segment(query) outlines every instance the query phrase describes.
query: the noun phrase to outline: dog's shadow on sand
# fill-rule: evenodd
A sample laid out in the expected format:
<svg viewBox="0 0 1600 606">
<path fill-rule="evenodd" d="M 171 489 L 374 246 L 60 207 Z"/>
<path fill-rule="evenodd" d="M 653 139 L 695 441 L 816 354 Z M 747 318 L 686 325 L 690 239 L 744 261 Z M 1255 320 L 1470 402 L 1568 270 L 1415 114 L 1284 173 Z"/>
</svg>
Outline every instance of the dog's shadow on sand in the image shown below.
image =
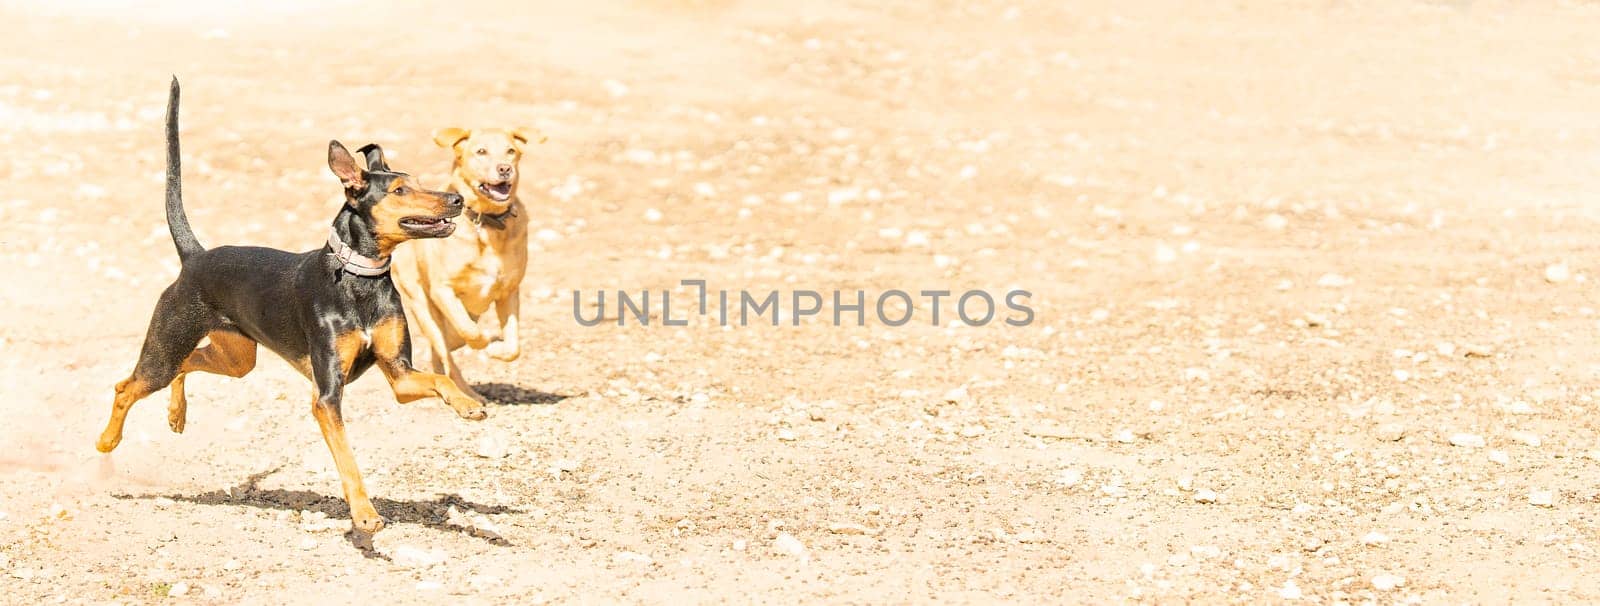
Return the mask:
<svg viewBox="0 0 1600 606">
<path fill-rule="evenodd" d="M 494 403 L 501 405 L 553 405 L 574 396 L 546 392 L 538 390 L 525 388 L 517 385 L 497 382 L 474 384 L 472 388 Z"/>
<path fill-rule="evenodd" d="M 234 487 L 191 495 L 177 494 L 113 495 L 120 499 L 169 499 L 173 501 L 206 505 L 243 506 L 275 510 L 320 512 L 333 519 L 348 519 L 351 510 L 343 499 L 304 490 L 262 489 L 257 485 L 265 478 L 279 471 L 280 467 L 249 476 L 244 482 Z M 449 520 L 449 510 L 453 505 L 458 511 L 482 514 L 523 513 L 519 510 L 505 506 L 473 503 L 457 495 L 449 494 L 430 501 L 398 500 L 379 497 L 372 500 L 381 515 L 391 523 L 417 524 L 428 528 L 466 534 L 499 546 L 512 546 L 510 542 L 494 532 L 469 525 L 452 524 Z M 373 547 L 371 534 L 351 529 L 344 536 L 368 558 L 390 559 Z"/>
</svg>

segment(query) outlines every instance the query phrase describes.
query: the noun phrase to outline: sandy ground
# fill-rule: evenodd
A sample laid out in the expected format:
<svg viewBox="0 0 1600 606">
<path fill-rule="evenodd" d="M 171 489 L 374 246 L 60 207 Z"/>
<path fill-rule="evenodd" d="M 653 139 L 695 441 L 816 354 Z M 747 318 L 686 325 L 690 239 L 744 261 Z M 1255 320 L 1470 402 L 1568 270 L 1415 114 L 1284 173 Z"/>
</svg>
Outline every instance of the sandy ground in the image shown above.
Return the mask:
<svg viewBox="0 0 1600 606">
<path fill-rule="evenodd" d="M 388 601 L 486 603 L 1358 602 L 1565 603 L 1600 600 L 1600 520 L 1595 228 L 1600 221 L 1600 8 L 1590 3 L 1382 2 L 804 2 L 641 0 L 592 9 L 548 1 L 477 6 L 287 2 L 268 10 L 91 2 L 0 4 L 0 181 L 0 309 L 0 601 L 11 603 Z M 347 513 L 300 376 L 270 354 L 247 378 L 191 377 L 188 433 L 166 430 L 164 391 L 133 409 L 124 445 L 109 458 L 93 451 L 116 382 L 130 371 L 155 299 L 177 270 L 161 212 L 161 108 L 169 73 L 183 77 L 187 205 L 202 242 L 314 248 L 337 207 L 322 153 L 328 138 L 385 144 L 394 165 L 437 178 L 449 161 L 427 138 L 440 126 L 537 125 L 551 138 L 522 164 L 535 235 L 524 303 L 523 360 L 509 365 L 465 353 L 466 373 L 500 401 L 483 424 L 463 422 L 435 401 L 396 405 L 375 373 L 346 396 L 352 439 L 380 511 L 392 520 L 367 558 L 343 538 Z M 571 291 L 673 289 L 695 277 L 728 290 L 1029 289 L 1037 316 L 1031 327 L 941 325 L 869 326 L 578 326 Z"/>
</svg>

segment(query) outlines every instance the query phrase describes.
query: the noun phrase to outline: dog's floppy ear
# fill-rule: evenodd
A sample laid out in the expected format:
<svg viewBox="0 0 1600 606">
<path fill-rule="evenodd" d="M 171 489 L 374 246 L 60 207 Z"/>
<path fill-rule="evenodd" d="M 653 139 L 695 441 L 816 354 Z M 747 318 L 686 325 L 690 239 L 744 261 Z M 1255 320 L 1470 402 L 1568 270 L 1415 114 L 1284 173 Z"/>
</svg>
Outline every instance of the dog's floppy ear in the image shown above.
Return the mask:
<svg viewBox="0 0 1600 606">
<path fill-rule="evenodd" d="M 348 150 L 338 140 L 331 140 L 329 144 L 328 153 L 329 168 L 339 179 L 347 191 L 359 191 L 365 189 L 366 181 L 362 170 Z"/>
<path fill-rule="evenodd" d="M 375 143 L 370 143 L 362 147 L 357 151 L 364 156 L 367 166 L 367 172 L 390 172 L 383 151 L 379 145 Z"/>
<path fill-rule="evenodd" d="M 439 147 L 448 148 L 452 148 L 456 145 L 470 136 L 470 131 L 458 128 L 440 128 L 433 131 L 433 140 Z"/>
<path fill-rule="evenodd" d="M 531 142 L 536 143 L 543 143 L 547 141 L 547 137 L 540 131 L 536 128 L 528 127 L 519 127 L 511 130 L 513 138 L 524 144 Z"/>
</svg>

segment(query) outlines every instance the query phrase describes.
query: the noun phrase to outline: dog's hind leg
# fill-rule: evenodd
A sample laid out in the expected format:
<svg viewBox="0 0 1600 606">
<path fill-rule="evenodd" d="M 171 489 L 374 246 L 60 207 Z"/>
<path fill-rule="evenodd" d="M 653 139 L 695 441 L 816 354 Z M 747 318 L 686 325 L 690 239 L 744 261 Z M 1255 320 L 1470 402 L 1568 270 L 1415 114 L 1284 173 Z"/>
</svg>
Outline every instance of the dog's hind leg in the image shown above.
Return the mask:
<svg viewBox="0 0 1600 606">
<path fill-rule="evenodd" d="M 233 329 L 221 329 L 208 332 L 209 344 L 190 353 L 181 366 L 178 375 L 172 380 L 168 419 L 171 430 L 176 433 L 182 433 L 185 427 L 187 404 L 184 386 L 186 375 L 191 372 L 207 372 L 235 378 L 241 378 L 255 367 L 257 349 L 256 342 Z"/>
<path fill-rule="evenodd" d="M 112 411 L 108 423 L 97 442 L 97 450 L 108 454 L 120 443 L 127 413 L 133 404 L 169 384 L 178 376 L 182 363 L 207 331 L 211 315 L 188 288 L 175 284 L 164 292 L 153 314 L 137 364 L 132 374 L 116 385 Z"/>
</svg>

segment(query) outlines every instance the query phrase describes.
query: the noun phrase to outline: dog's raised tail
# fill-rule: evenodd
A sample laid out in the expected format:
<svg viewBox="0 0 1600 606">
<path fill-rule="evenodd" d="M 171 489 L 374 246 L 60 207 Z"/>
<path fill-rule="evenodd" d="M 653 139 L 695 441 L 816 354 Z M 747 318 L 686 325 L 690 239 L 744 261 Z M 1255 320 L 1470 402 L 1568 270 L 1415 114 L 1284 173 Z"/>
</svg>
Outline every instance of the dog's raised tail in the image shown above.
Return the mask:
<svg viewBox="0 0 1600 606">
<path fill-rule="evenodd" d="M 170 88 L 165 125 L 167 160 L 165 210 L 170 233 L 181 261 L 185 260 L 194 254 L 204 251 L 204 247 L 199 242 L 189 224 L 182 205 L 181 184 L 181 166 L 178 117 L 180 86 L 175 75 Z"/>
</svg>

